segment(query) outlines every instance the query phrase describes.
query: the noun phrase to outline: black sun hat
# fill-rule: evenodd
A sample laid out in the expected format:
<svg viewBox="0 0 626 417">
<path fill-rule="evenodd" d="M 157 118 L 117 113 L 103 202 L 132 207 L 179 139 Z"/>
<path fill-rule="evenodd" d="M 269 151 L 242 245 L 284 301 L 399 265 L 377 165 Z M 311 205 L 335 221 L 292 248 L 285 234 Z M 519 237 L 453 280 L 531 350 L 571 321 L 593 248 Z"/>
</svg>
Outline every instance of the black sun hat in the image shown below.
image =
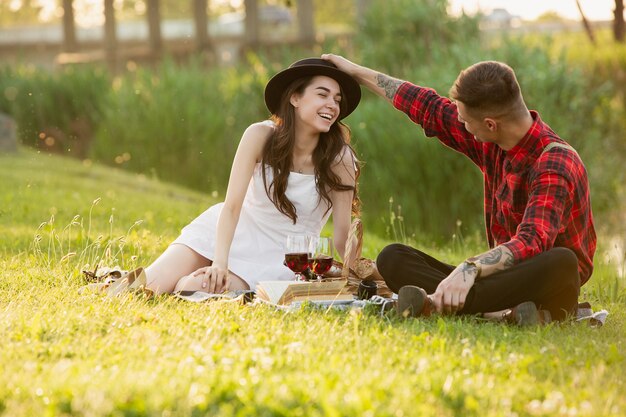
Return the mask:
<svg viewBox="0 0 626 417">
<path fill-rule="evenodd" d="M 290 83 L 299 78 L 310 76 L 327 76 L 334 79 L 339 84 L 343 94 L 342 100 L 346 103 L 346 110 L 340 114 L 339 119 L 342 119 L 352 113 L 359 103 L 361 96 L 361 92 L 359 84 L 348 74 L 338 69 L 335 65 L 328 61 L 320 58 L 307 58 L 295 62 L 286 69 L 273 76 L 268 82 L 265 88 L 265 102 L 267 107 L 271 113 L 275 113 L 278 109 L 281 97 L 284 91 Z"/>
</svg>

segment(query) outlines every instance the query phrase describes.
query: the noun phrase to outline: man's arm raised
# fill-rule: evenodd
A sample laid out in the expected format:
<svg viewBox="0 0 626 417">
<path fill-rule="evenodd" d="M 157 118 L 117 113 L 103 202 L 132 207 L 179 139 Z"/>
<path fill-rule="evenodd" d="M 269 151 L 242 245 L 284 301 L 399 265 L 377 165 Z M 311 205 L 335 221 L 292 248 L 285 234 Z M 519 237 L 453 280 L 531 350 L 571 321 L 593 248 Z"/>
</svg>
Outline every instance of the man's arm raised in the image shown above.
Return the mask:
<svg viewBox="0 0 626 417">
<path fill-rule="evenodd" d="M 329 61 L 334 64 L 337 68 L 352 76 L 358 82 L 376 94 L 392 102 L 396 92 L 404 81 L 378 72 L 366 67 L 358 65 L 340 56 L 332 54 L 323 54 L 321 58 Z"/>
</svg>

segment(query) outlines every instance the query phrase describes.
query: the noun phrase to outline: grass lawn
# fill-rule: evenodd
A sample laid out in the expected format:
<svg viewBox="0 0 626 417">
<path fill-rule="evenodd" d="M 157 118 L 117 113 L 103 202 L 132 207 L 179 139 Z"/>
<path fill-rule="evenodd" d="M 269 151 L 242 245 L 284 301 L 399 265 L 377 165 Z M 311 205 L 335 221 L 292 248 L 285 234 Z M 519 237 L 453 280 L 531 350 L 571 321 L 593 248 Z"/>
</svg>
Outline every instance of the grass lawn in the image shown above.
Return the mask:
<svg viewBox="0 0 626 417">
<path fill-rule="evenodd" d="M 118 263 L 129 269 L 149 262 L 176 236 L 181 227 L 220 197 L 210 197 L 141 176 L 73 160 L 22 150 L 18 155 L 0 155 L 0 412 L 2 416 L 199 416 L 203 415 L 366 416 L 626 416 L 626 327 L 624 278 L 618 278 L 615 265 L 603 264 L 602 250 L 598 252 L 596 272 L 581 297 L 611 312 L 607 324 L 600 329 L 580 324 L 552 325 L 540 328 L 519 328 L 483 322 L 475 318 L 438 317 L 410 320 L 379 316 L 370 311 L 327 311 L 308 308 L 288 314 L 265 306 L 243 306 L 219 302 L 197 305 L 165 296 L 150 300 L 134 294 L 111 300 L 95 294 L 77 294 L 83 282 L 80 271 L 99 263 Z M 366 234 L 364 254 L 372 257 L 389 241 Z M 456 262 L 483 249 L 475 246 L 452 252 L 431 248 Z"/>
</svg>

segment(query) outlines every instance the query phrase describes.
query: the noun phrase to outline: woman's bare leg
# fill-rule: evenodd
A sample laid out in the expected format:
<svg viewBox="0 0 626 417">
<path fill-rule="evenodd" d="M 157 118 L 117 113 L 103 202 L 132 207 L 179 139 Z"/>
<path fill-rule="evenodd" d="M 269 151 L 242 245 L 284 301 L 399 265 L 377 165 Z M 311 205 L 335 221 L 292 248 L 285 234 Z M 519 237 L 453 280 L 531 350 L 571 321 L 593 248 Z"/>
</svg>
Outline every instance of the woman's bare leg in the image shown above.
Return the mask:
<svg viewBox="0 0 626 417">
<path fill-rule="evenodd" d="M 156 296 L 163 293 L 172 293 L 180 279 L 190 274 L 200 268 L 211 265 L 211 261 L 183 244 L 173 244 L 168 247 L 151 265 L 146 268 L 147 283 L 147 288 L 153 291 Z"/>
</svg>

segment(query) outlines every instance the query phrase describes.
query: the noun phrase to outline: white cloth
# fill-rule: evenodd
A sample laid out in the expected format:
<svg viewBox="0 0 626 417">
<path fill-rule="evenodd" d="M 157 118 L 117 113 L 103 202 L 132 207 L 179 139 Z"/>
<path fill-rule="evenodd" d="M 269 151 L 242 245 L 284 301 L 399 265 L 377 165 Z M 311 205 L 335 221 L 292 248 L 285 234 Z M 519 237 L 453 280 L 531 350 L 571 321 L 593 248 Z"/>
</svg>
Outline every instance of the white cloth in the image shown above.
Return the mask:
<svg viewBox="0 0 626 417">
<path fill-rule="evenodd" d="M 602 327 L 605 323 L 609 313 L 608 311 L 604 309 L 594 312 L 591 307 L 589 303 L 580 303 L 577 312 L 576 322 L 582 322 L 587 321 L 590 326 L 595 327 Z"/>
<path fill-rule="evenodd" d="M 263 182 L 261 164 L 257 163 L 244 199 L 240 216 L 231 246 L 228 263 L 229 270 L 247 282 L 251 289 L 255 289 L 257 282 L 267 280 L 293 280 L 296 275 L 283 264 L 285 251 L 286 236 L 293 233 L 318 237 L 330 214 L 327 204 L 321 199 L 316 189 L 315 176 L 291 172 L 288 178 L 286 195 L 295 207 L 298 218 L 296 224 L 287 216 L 279 212 L 267 195 Z M 224 203 L 220 203 L 211 207 L 186 226 L 173 244 L 183 244 L 210 260 L 214 259 L 217 222 Z M 272 170 L 267 166 L 266 171 L 267 181 L 270 185 L 273 177 Z"/>
</svg>

